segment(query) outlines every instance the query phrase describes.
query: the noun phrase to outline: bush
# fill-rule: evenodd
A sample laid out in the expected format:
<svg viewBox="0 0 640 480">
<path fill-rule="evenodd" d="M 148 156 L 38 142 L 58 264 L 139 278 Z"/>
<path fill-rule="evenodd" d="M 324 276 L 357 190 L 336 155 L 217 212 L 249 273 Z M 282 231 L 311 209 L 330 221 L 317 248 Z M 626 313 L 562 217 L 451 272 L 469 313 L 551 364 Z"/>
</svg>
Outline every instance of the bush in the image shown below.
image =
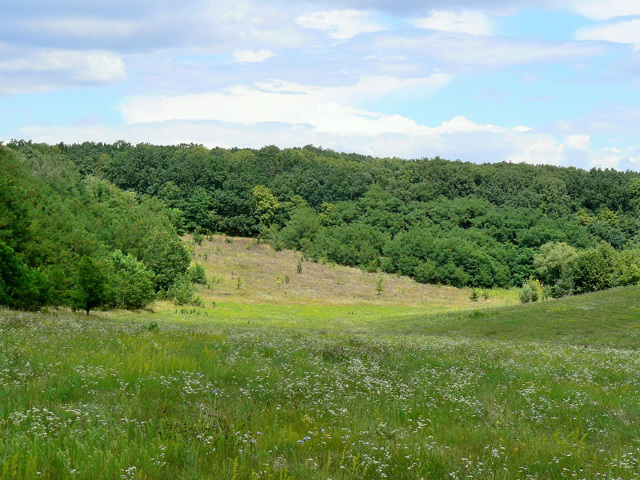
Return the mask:
<svg viewBox="0 0 640 480">
<path fill-rule="evenodd" d="M 201 245 L 204 239 L 204 235 L 199 231 L 195 231 L 192 236 L 193 240 L 196 245 Z"/>
<path fill-rule="evenodd" d="M 187 274 L 191 282 L 196 284 L 207 285 L 206 273 L 204 267 L 200 264 L 195 263 L 187 272 Z"/>
<path fill-rule="evenodd" d="M 544 300 L 548 297 L 549 290 L 540 280 L 530 277 L 525 283 L 519 293 L 519 298 L 522 303 L 535 302 L 541 299 Z"/>
<path fill-rule="evenodd" d="M 177 305 L 183 305 L 190 304 L 193 300 L 195 289 L 193 284 L 190 280 L 187 275 L 183 275 L 168 289 L 167 296 Z"/>
<path fill-rule="evenodd" d="M 528 303 L 535 300 L 532 300 L 533 296 L 533 290 L 531 286 L 527 283 L 525 283 L 519 292 L 519 299 L 521 303 Z"/>
<path fill-rule="evenodd" d="M 573 280 L 570 274 L 563 274 L 556 283 L 551 289 L 551 296 L 555 298 L 559 298 L 565 296 L 573 294 L 575 287 Z"/>
<path fill-rule="evenodd" d="M 160 331 L 159 325 L 157 322 L 153 321 L 146 326 L 146 329 L 147 331 L 156 333 Z"/>
<path fill-rule="evenodd" d="M 109 259 L 112 270 L 110 277 L 110 286 L 112 297 L 111 304 L 115 307 L 121 307 L 131 309 L 137 309 L 142 308 L 153 302 L 156 297 L 154 289 L 154 276 L 152 272 L 147 269 L 145 265 L 137 260 L 131 255 L 124 255 L 120 250 L 116 250 L 111 255 Z"/>
<path fill-rule="evenodd" d="M 602 242 L 595 248 L 583 251 L 574 262 L 573 271 L 573 280 L 575 284 L 576 292 L 581 293 L 603 290 L 615 286 L 617 282 L 616 273 L 617 253 L 607 242 Z"/>
</svg>

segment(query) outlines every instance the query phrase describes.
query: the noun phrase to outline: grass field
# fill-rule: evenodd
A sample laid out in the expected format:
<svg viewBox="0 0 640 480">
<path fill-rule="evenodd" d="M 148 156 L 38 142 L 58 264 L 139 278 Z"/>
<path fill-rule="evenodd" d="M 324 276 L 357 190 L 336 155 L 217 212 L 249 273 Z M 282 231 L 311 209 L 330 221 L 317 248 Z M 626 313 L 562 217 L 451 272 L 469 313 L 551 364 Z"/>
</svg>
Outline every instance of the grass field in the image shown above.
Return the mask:
<svg viewBox="0 0 640 480">
<path fill-rule="evenodd" d="M 268 268 L 231 253 L 242 251 L 274 258 L 267 246 L 217 240 L 196 248 L 196 255 L 220 281 L 201 291 L 206 308 L 176 307 L 160 303 L 153 312 L 100 312 L 88 316 L 59 311 L 38 314 L 0 310 L 0 478 L 152 479 L 156 478 L 271 479 L 463 479 L 640 478 L 640 286 L 523 306 L 515 305 L 507 292 L 491 292 L 489 300 L 468 301 L 468 291 L 446 291 L 390 277 L 382 296 L 374 290 L 376 275 L 303 261 L 303 273 L 297 274 L 295 252 L 278 252 L 274 257 L 294 260 L 290 274 L 278 262 Z M 318 296 L 306 284 L 334 274 L 352 287 L 342 290 L 329 281 Z M 234 275 L 248 278 L 239 289 L 233 284 Z M 273 268 L 290 281 L 278 283 Z"/>
</svg>

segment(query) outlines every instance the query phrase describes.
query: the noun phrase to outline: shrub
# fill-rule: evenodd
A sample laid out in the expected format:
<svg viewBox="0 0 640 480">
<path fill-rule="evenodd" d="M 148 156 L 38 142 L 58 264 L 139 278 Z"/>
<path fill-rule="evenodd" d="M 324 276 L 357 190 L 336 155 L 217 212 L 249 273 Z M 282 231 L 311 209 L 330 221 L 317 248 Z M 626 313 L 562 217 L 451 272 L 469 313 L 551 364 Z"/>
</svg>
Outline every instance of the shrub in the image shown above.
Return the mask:
<svg viewBox="0 0 640 480">
<path fill-rule="evenodd" d="M 519 299 L 521 303 L 528 303 L 532 301 L 533 295 L 533 290 L 529 284 L 525 283 L 519 292 Z"/>
<path fill-rule="evenodd" d="M 187 274 L 192 283 L 198 283 L 196 284 L 206 285 L 207 283 L 206 275 L 204 267 L 200 264 L 195 264 L 191 266 L 187 272 Z"/>
<path fill-rule="evenodd" d="M 555 298 L 559 298 L 565 296 L 573 294 L 575 287 L 571 274 L 563 274 L 556 283 L 551 289 L 551 296 Z"/>
<path fill-rule="evenodd" d="M 204 235 L 199 231 L 195 231 L 192 236 L 193 240 L 196 245 L 201 245 L 204 239 Z"/>
<path fill-rule="evenodd" d="M 184 305 L 189 304 L 192 302 L 195 291 L 194 285 L 190 280 L 187 275 L 183 275 L 170 287 L 167 293 L 168 298 L 172 299 L 173 303 L 177 305 Z"/>
<path fill-rule="evenodd" d="M 131 255 L 125 255 L 119 250 L 115 250 L 109 258 L 112 269 L 110 281 L 112 298 L 112 306 L 133 309 L 143 308 L 154 301 L 156 297 L 154 289 L 154 276 L 152 272 L 148 270 L 144 264 Z"/>
</svg>

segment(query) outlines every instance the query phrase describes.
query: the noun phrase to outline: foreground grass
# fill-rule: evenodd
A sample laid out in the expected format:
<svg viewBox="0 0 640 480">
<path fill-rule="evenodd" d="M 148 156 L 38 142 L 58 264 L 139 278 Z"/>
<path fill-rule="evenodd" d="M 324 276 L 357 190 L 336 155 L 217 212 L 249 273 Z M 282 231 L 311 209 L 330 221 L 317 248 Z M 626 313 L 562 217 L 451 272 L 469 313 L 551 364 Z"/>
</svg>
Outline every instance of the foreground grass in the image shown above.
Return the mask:
<svg viewBox="0 0 640 480">
<path fill-rule="evenodd" d="M 272 323 L 269 314 L 250 323 L 206 317 L 209 311 L 176 311 L 130 317 L 84 316 L 67 313 L 31 314 L 0 310 L 0 478 L 307 478 L 312 479 L 403 478 L 640 478 L 640 360 L 638 287 L 519 308 L 395 318 L 390 314 L 352 319 L 331 314 L 335 328 L 319 329 L 322 321 L 302 317 L 296 322 Z"/>
</svg>

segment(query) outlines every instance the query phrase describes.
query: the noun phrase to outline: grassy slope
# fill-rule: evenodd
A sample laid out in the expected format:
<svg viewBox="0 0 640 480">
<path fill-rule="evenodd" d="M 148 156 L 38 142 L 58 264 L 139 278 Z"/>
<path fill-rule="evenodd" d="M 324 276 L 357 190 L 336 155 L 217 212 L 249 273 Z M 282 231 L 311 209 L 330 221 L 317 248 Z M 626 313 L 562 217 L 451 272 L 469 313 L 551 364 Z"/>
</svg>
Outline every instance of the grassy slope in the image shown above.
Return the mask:
<svg viewBox="0 0 640 480">
<path fill-rule="evenodd" d="M 212 283 L 213 290 L 206 292 L 207 296 L 215 300 L 254 303 L 317 305 L 369 305 L 408 306 L 432 308 L 444 308 L 451 307 L 470 308 L 479 304 L 469 300 L 470 290 L 420 284 L 408 278 L 395 275 L 366 273 L 360 269 L 308 261 L 302 261 L 302 273 L 297 272 L 298 262 L 304 257 L 298 252 L 287 250 L 277 252 L 267 244 L 258 244 L 251 239 L 214 236 L 196 246 L 187 239 L 194 249 L 196 261 L 204 265 L 210 276 L 214 276 L 221 283 Z M 508 299 L 515 300 L 514 296 L 497 290 L 482 304 L 501 304 Z M 383 292 L 379 295 L 376 290 L 376 282 L 383 278 Z M 236 288 L 239 276 L 242 280 L 241 289 Z"/>
<path fill-rule="evenodd" d="M 204 299 L 205 307 L 196 309 L 194 315 L 184 315 L 191 307 L 176 307 L 168 302 L 159 302 L 154 309 L 156 321 L 166 320 L 175 324 L 197 325 L 223 325 L 241 327 L 276 326 L 327 332 L 364 332 L 368 323 L 377 320 L 408 318 L 420 314 L 457 311 L 512 304 L 516 302 L 516 291 L 498 290 L 487 291 L 489 297 L 475 302 L 469 299 L 470 290 L 450 287 L 419 284 L 411 279 L 395 275 L 367 273 L 360 269 L 309 261 L 302 261 L 302 272 L 298 274 L 297 267 L 301 253 L 285 250 L 277 252 L 267 244 L 256 244 L 252 239 L 227 237 L 216 235 L 196 246 L 189 238 L 184 238 L 194 251 L 195 260 L 205 266 L 210 285 L 198 288 L 198 294 Z M 107 316 L 140 320 L 145 317 L 123 311 Z M 382 277 L 383 293 L 377 294 L 376 284 Z"/>
<path fill-rule="evenodd" d="M 523 306 L 496 306 L 504 301 L 496 294 L 493 307 L 469 310 L 468 291 L 447 296 L 440 288 L 412 284 L 397 288 L 415 292 L 413 300 L 394 299 L 395 279 L 387 276 L 390 286 L 379 299 L 371 282 L 378 276 L 304 262 L 302 275 L 295 278 L 297 258 L 292 252 L 278 252 L 271 267 L 259 258 L 274 255 L 265 245 L 248 248 L 242 239 L 230 244 L 218 240 L 196 249 L 202 262 L 224 281 L 201 293 L 219 306 L 197 309 L 159 305 L 156 313 L 101 313 L 88 317 L 66 313 L 30 314 L 0 310 L 0 478 L 289 478 L 332 479 L 375 478 L 625 478 L 640 478 L 640 384 L 640 288 L 636 287 Z M 291 264 L 290 283 L 278 283 L 274 275 Z M 239 291 L 232 281 L 240 274 L 247 278 Z M 320 279 L 321 294 L 314 293 L 308 285 Z M 337 275 L 349 289 L 336 288 Z"/>
<path fill-rule="evenodd" d="M 376 328 L 394 333 L 440 335 L 452 337 L 486 338 L 525 341 L 545 341 L 582 346 L 622 348 L 636 349 L 640 348 L 640 287 L 618 288 L 586 295 L 524 305 L 511 306 L 466 312 L 449 313 L 427 317 L 418 316 L 399 322 L 377 324 Z"/>
</svg>

